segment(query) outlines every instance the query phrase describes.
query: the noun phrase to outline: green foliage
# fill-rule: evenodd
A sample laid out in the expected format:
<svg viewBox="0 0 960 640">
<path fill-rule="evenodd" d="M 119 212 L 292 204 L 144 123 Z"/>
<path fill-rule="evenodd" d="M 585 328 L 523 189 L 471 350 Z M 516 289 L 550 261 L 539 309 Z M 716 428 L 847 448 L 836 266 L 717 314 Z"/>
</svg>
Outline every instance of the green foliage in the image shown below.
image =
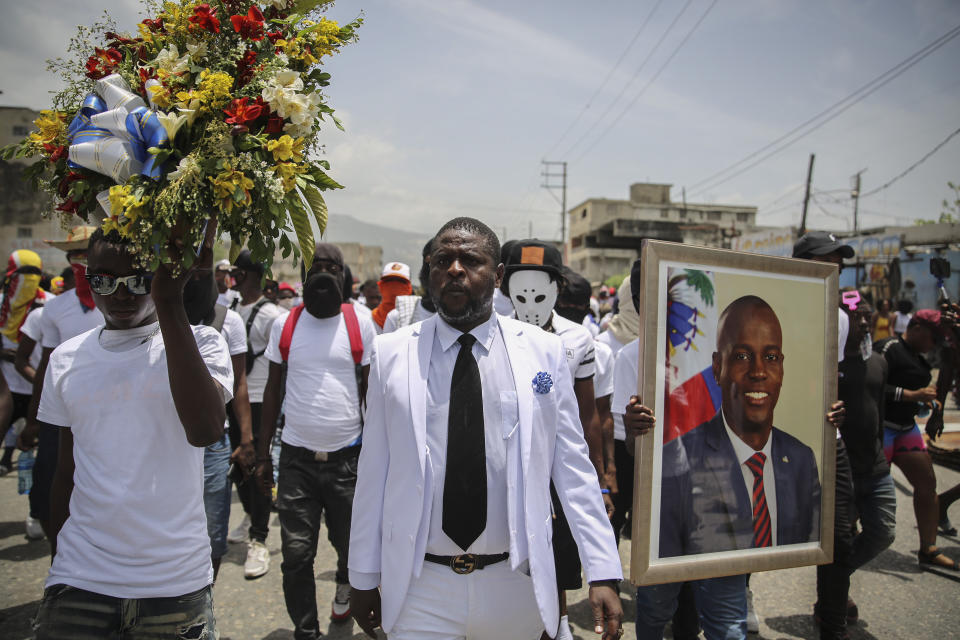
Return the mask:
<svg viewBox="0 0 960 640">
<path fill-rule="evenodd" d="M 705 272 L 698 270 L 685 269 L 686 278 L 688 283 L 697 291 L 708 305 L 713 306 L 715 293 L 713 284 Z"/>
<path fill-rule="evenodd" d="M 942 210 L 937 220 L 925 219 L 916 219 L 914 224 L 919 225 L 942 223 L 949 223 L 951 224 L 960 223 L 960 185 L 948 181 L 947 186 L 953 193 L 946 199 L 942 200 Z"/>
</svg>

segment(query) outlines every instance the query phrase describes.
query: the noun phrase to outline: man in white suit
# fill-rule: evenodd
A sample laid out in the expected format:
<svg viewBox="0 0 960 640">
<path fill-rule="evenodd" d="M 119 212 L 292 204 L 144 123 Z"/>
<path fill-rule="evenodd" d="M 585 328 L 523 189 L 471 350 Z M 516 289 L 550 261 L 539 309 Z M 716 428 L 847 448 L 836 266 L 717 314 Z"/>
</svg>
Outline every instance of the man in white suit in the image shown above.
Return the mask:
<svg viewBox="0 0 960 640">
<path fill-rule="evenodd" d="M 555 483 L 579 550 L 588 582 L 596 632 L 608 640 L 620 637 L 622 612 L 615 585 L 622 575 L 619 556 L 584 440 L 563 347 L 558 338 L 535 327 L 492 313 L 492 295 L 504 276 L 497 237 L 486 225 L 468 217 L 449 221 L 436 235 L 430 257 L 429 291 L 439 315 L 377 338 L 371 360 L 364 439 L 354 502 L 349 561 L 353 616 L 370 637 L 381 624 L 392 640 L 538 638 L 543 631 L 555 637 L 559 619 L 554 561 L 551 544 L 552 520 L 549 483 Z"/>
</svg>

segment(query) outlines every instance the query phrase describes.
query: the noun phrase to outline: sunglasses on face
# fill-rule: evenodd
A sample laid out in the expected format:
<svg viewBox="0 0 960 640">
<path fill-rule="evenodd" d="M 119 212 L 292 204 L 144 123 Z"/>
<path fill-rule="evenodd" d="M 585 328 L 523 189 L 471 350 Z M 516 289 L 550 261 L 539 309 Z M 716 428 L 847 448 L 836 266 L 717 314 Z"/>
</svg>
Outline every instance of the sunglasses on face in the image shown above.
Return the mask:
<svg viewBox="0 0 960 640">
<path fill-rule="evenodd" d="M 124 284 L 129 293 L 136 295 L 145 295 L 150 293 L 150 284 L 152 279 L 152 275 L 146 274 L 136 274 L 120 277 L 104 274 L 86 274 L 86 278 L 90 285 L 91 290 L 99 295 L 107 296 L 115 293 L 120 284 Z"/>
</svg>

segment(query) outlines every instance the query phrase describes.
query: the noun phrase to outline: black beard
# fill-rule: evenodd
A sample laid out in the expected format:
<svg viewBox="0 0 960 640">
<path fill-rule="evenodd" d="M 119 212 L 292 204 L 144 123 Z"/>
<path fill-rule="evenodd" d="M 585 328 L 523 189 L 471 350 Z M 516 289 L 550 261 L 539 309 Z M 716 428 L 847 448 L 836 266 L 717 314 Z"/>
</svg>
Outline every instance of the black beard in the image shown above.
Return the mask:
<svg viewBox="0 0 960 640">
<path fill-rule="evenodd" d="M 474 322 L 486 320 L 492 312 L 493 306 L 491 297 L 486 297 L 482 299 L 471 299 L 465 307 L 457 314 L 453 314 L 446 310 L 441 302 L 437 302 L 437 313 L 442 319 L 452 326 L 456 327 L 474 323 Z"/>
</svg>

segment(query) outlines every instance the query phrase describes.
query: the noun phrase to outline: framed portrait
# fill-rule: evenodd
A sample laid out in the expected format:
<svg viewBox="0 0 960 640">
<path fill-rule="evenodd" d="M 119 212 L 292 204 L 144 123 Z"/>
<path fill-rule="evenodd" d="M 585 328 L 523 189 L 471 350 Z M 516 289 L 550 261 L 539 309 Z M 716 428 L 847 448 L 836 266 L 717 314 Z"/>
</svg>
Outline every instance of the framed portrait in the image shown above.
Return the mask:
<svg viewBox="0 0 960 640">
<path fill-rule="evenodd" d="M 641 251 L 639 397 L 657 416 L 656 428 L 636 440 L 631 579 L 637 585 L 664 583 L 824 563 L 832 560 L 836 431 L 825 417 L 836 398 L 839 308 L 837 267 L 831 264 L 646 240 Z"/>
</svg>

